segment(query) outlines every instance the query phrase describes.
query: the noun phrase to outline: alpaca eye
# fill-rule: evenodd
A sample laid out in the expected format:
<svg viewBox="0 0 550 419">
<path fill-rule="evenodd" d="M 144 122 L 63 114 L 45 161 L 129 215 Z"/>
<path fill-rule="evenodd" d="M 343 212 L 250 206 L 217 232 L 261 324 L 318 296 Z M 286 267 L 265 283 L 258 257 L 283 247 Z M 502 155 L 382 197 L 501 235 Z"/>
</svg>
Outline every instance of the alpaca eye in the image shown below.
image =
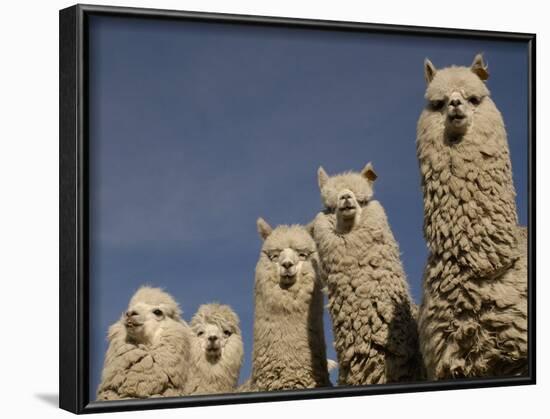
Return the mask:
<svg viewBox="0 0 550 419">
<path fill-rule="evenodd" d="M 156 309 L 153 311 L 153 315 L 154 314 L 157 316 L 162 316 L 163 314 L 163 313 L 160 309 Z"/>
<path fill-rule="evenodd" d="M 228 330 L 226 330 L 225 329 L 224 334 L 226 337 L 230 337 L 232 334 L 232 332 Z"/>
<path fill-rule="evenodd" d="M 279 257 L 279 253 L 277 252 L 272 252 L 267 254 L 268 258 L 272 261 L 277 261 Z"/>
<path fill-rule="evenodd" d="M 309 253 L 305 252 L 300 252 L 299 255 L 300 260 L 304 261 L 309 257 Z"/>
<path fill-rule="evenodd" d="M 471 104 L 475 106 L 479 105 L 481 101 L 480 97 L 475 96 L 471 96 L 468 100 Z"/>
<path fill-rule="evenodd" d="M 443 108 L 444 102 L 443 100 L 432 100 L 434 101 L 430 101 L 430 105 L 433 110 L 439 110 Z"/>
<path fill-rule="evenodd" d="M 199 337 L 205 334 L 204 333 L 203 331 L 199 331 L 197 334 L 198 337 L 199 335 Z"/>
</svg>

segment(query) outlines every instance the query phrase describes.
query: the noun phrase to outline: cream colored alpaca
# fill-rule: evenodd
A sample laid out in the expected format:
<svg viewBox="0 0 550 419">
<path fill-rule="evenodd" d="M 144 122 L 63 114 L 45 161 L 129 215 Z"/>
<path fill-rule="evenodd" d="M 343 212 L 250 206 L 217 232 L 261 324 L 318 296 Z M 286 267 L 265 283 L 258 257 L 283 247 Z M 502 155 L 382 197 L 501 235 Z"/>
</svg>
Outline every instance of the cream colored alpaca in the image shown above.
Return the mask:
<svg viewBox="0 0 550 419">
<path fill-rule="evenodd" d="M 191 346 L 191 367 L 185 389 L 185 394 L 205 394 L 234 392 L 236 389 L 243 357 L 243 346 L 238 315 L 228 306 L 215 303 L 201 305 L 191 321 L 191 327 L 194 334 Z"/>
<path fill-rule="evenodd" d="M 326 211 L 318 214 L 313 223 L 313 236 L 317 245 L 328 288 L 329 307 L 332 318 L 335 347 L 338 357 L 340 385 L 360 385 L 415 380 L 422 376 L 422 367 L 419 354 L 416 323 L 412 313 L 413 307 L 404 271 L 400 259 L 399 250 L 389 225 L 383 208 L 378 201 L 372 199 L 374 182 L 377 177 L 370 163 L 359 173 L 349 172 L 331 177 L 320 167 L 318 174 L 320 190 Z"/>
<path fill-rule="evenodd" d="M 281 225 L 273 230 L 261 217 L 257 223 L 259 233 L 264 242 L 256 268 L 254 338 L 252 375 L 248 382 L 242 386 L 241 391 L 264 391 L 321 387 L 330 385 L 327 364 L 323 324 L 323 296 L 317 270 L 318 260 L 315 244 L 305 227 Z"/>
<path fill-rule="evenodd" d="M 425 63 L 425 77 L 428 84 L 425 96 L 428 102 L 419 119 L 417 133 L 417 153 L 420 165 L 424 203 L 424 233 L 430 252 L 425 273 L 423 302 L 419 314 L 421 346 L 430 379 L 527 374 L 527 232 L 518 226 L 514 189 L 507 137 L 502 117 L 491 98 L 485 82 L 490 75 L 481 55 L 477 55 L 470 67 L 451 67 L 437 70 L 428 59 Z"/>
<path fill-rule="evenodd" d="M 130 301 L 128 308 L 119 321 L 111 326 L 108 333 L 109 345 L 105 358 L 102 380 L 97 391 L 97 400 L 114 400 L 119 399 L 178 396 L 182 395 L 189 367 L 190 331 L 187 325 L 180 319 L 181 313 L 178 305 L 171 296 L 158 288 L 142 287 L 134 295 Z"/>
</svg>

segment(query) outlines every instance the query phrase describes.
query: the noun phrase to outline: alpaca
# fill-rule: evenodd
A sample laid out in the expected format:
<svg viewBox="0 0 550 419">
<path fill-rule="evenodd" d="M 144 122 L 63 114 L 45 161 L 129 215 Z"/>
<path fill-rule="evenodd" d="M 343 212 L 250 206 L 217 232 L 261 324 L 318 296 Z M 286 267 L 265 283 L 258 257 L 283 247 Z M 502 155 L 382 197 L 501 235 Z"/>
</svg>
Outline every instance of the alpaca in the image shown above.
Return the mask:
<svg viewBox="0 0 550 419">
<path fill-rule="evenodd" d="M 191 368 L 189 372 L 189 377 L 185 386 L 185 394 L 199 394 L 226 393 L 235 391 L 236 389 L 243 357 L 243 345 L 238 316 L 229 306 L 213 303 L 201 305 L 192 319 L 190 325 L 194 334 L 191 343 Z"/>
<path fill-rule="evenodd" d="M 109 346 L 106 353 L 101 382 L 97 391 L 97 400 L 113 400 L 131 398 L 182 396 L 189 366 L 190 340 L 190 329 L 180 318 L 181 312 L 176 302 L 170 295 L 158 288 L 141 287 L 131 299 L 127 310 L 118 321 L 111 326 L 108 334 Z"/>
<path fill-rule="evenodd" d="M 428 102 L 419 119 L 417 130 L 417 152 L 422 180 L 424 203 L 424 235 L 430 252 L 424 276 L 423 302 L 419 314 L 419 330 L 421 346 L 429 379 L 514 375 L 526 374 L 528 369 L 527 356 L 527 232 L 518 223 L 509 151 L 504 123 L 485 83 L 490 75 L 481 55 L 477 55 L 469 68 L 455 66 L 437 70 L 429 60 L 425 60 L 426 98 Z"/>
<path fill-rule="evenodd" d="M 261 217 L 257 222 L 258 231 L 264 242 L 256 268 L 255 287 L 255 312 L 252 374 L 249 380 L 241 387 L 239 391 L 261 391 L 312 388 L 330 386 L 327 364 L 323 324 L 323 300 L 322 287 L 318 275 L 318 260 L 315 244 L 307 229 L 298 225 L 281 225 L 273 229 Z"/>
<path fill-rule="evenodd" d="M 414 309 L 400 258 L 398 246 L 390 228 L 383 208 L 379 202 L 373 199 L 373 184 L 377 177 L 370 162 L 360 173 L 349 172 L 329 177 L 322 167 L 318 170 L 318 180 L 325 211 L 318 214 L 312 224 L 313 236 L 318 248 L 322 269 L 328 289 L 329 309 L 332 318 L 336 352 L 338 356 L 339 372 L 338 384 L 343 385 L 362 385 L 413 380 L 421 378 L 422 367 L 419 353 L 416 321 L 412 313 Z"/>
</svg>

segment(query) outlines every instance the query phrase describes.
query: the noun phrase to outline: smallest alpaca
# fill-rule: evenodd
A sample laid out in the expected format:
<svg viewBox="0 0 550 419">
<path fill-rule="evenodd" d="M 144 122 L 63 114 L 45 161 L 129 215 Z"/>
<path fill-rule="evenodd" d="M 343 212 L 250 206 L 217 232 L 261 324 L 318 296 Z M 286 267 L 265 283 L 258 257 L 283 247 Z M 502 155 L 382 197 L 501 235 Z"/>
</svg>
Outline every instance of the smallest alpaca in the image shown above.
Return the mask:
<svg viewBox="0 0 550 419">
<path fill-rule="evenodd" d="M 188 380 L 185 386 L 185 395 L 223 393 L 232 392 L 236 390 L 238 380 L 243 358 L 243 345 L 238 316 L 229 306 L 215 303 L 201 305 L 191 321 L 191 326 L 193 333 L 191 348 L 191 367 Z"/>
<path fill-rule="evenodd" d="M 180 318 L 181 312 L 178 305 L 170 295 L 158 288 L 141 287 L 131 299 L 127 310 L 118 321 L 110 327 L 108 335 L 109 345 L 105 358 L 102 379 L 97 391 L 97 400 L 113 400 L 133 398 L 170 397 L 183 395 L 183 390 L 187 375 L 190 346 L 190 329 Z"/>
</svg>

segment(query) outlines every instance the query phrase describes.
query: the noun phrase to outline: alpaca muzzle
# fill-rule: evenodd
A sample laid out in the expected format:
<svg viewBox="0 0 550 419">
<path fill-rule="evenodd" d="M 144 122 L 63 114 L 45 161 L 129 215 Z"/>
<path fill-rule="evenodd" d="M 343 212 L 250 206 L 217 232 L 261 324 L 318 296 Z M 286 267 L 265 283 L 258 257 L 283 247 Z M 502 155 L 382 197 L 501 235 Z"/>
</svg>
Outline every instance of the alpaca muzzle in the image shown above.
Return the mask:
<svg viewBox="0 0 550 419">
<path fill-rule="evenodd" d="M 466 120 L 466 116 L 464 112 L 459 108 L 454 108 L 449 111 L 448 116 L 448 120 L 454 125 L 460 125 Z"/>
<path fill-rule="evenodd" d="M 447 125 L 451 128 L 460 130 L 464 128 L 468 125 L 468 120 L 467 116 L 466 103 L 462 93 L 458 92 L 453 92 L 449 100 L 447 111 Z"/>
<path fill-rule="evenodd" d="M 216 336 L 215 338 L 217 339 L 210 339 L 214 337 L 210 336 L 208 339 L 208 341 L 207 345 L 205 349 L 206 356 L 210 361 L 214 361 L 220 358 L 221 356 L 221 345 L 220 341 Z"/>
<path fill-rule="evenodd" d="M 140 322 L 135 319 L 130 317 L 131 318 L 127 318 L 125 322 L 125 326 L 130 329 L 134 329 L 139 327 L 143 325 L 144 324 Z"/>
<path fill-rule="evenodd" d="M 357 212 L 358 204 L 353 193 L 349 190 L 346 189 L 341 191 L 338 197 L 338 203 L 337 210 L 340 214 L 346 218 L 350 218 L 355 216 L 356 212 Z"/>
<path fill-rule="evenodd" d="M 297 266 L 291 259 L 286 259 L 280 262 L 280 272 L 281 281 L 287 283 L 287 284 L 291 282 L 294 283 L 297 272 Z"/>
<path fill-rule="evenodd" d="M 281 268 L 280 275 L 280 286 L 285 289 L 290 287 L 296 283 L 297 277 L 297 270 L 296 266 L 292 266 L 291 268 L 287 269 Z"/>
<path fill-rule="evenodd" d="M 346 200 L 339 206 L 337 211 L 345 218 L 354 218 L 357 212 L 357 206 L 354 202 L 350 200 Z"/>
</svg>

